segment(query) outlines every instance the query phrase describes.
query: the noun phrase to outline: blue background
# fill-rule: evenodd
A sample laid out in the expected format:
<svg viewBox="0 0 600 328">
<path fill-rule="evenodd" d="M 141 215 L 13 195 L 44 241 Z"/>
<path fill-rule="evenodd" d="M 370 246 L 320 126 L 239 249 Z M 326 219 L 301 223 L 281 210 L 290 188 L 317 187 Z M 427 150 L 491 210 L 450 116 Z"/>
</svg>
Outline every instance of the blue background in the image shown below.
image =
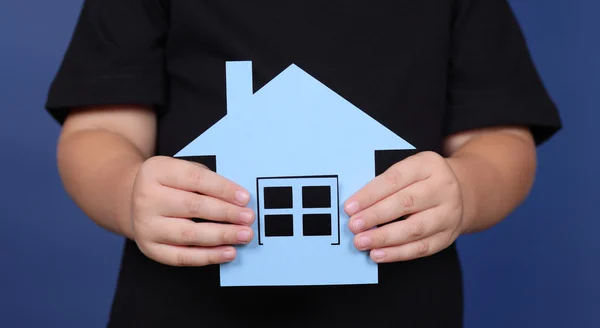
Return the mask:
<svg viewBox="0 0 600 328">
<path fill-rule="evenodd" d="M 537 181 L 531 196 L 523 206 L 496 228 L 481 234 L 461 238 L 460 245 L 465 270 L 467 327 L 600 327 L 600 265 L 599 246 L 600 216 L 597 211 L 600 200 L 598 171 L 600 159 L 596 129 L 600 118 L 600 39 L 599 0 L 514 0 L 511 1 L 527 37 L 532 54 L 546 85 L 560 109 L 566 128 L 539 150 L 540 163 Z M 59 128 L 43 110 L 47 89 L 63 55 L 79 12 L 81 0 L 44 1 L 40 0 L 3 0 L 0 8 L 0 146 L 3 151 L 0 157 L 0 209 L 3 217 L 0 231 L 0 327 L 101 327 L 105 325 L 116 280 L 122 243 L 120 239 L 99 229 L 77 209 L 62 189 L 55 163 L 55 149 Z"/>
</svg>

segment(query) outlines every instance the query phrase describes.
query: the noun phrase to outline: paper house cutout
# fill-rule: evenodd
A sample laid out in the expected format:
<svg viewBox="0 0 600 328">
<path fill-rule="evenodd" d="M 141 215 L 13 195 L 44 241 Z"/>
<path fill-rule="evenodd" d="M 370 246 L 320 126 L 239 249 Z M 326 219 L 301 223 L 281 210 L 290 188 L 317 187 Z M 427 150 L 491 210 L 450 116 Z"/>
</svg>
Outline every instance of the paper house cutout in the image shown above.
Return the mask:
<svg viewBox="0 0 600 328">
<path fill-rule="evenodd" d="M 353 234 L 348 227 L 348 218 L 343 208 L 344 201 L 374 177 L 375 150 L 408 150 L 414 147 L 329 88 L 295 65 L 291 65 L 258 91 L 253 94 L 252 63 L 247 61 L 226 63 L 227 115 L 199 136 L 174 156 L 182 158 L 196 158 L 200 156 L 213 156 L 216 160 L 216 172 L 244 187 L 252 193 L 249 205 L 258 215 L 253 227 L 256 236 L 249 245 L 237 246 L 237 257 L 233 262 L 220 265 L 221 286 L 328 285 L 351 284 L 370 284 L 378 282 L 378 266 L 369 257 L 367 252 L 358 251 L 353 244 Z"/>
</svg>

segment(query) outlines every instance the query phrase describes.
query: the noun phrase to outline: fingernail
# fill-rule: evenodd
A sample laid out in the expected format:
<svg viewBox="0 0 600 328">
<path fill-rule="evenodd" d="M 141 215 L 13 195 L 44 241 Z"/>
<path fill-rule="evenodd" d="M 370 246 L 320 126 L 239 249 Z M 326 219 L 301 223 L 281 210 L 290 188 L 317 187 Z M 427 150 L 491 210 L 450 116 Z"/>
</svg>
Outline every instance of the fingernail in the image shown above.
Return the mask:
<svg viewBox="0 0 600 328">
<path fill-rule="evenodd" d="M 357 201 L 353 201 L 348 204 L 347 204 L 345 209 L 347 213 L 347 214 L 352 215 L 358 211 L 359 207 L 359 205 Z"/>
<path fill-rule="evenodd" d="M 251 212 L 246 211 L 239 213 L 239 219 L 244 223 L 249 224 L 252 222 L 253 216 Z"/>
<path fill-rule="evenodd" d="M 236 201 L 237 201 L 242 204 L 246 204 L 250 197 L 248 193 L 242 190 L 238 190 L 235 194 Z"/>
<path fill-rule="evenodd" d="M 356 219 L 354 222 L 353 226 L 355 230 L 359 231 L 363 229 L 365 226 L 365 221 L 362 219 Z"/>
<path fill-rule="evenodd" d="M 366 236 L 363 236 L 359 238 L 359 243 L 358 243 L 360 248 L 366 248 L 372 243 L 372 239 L 370 237 Z"/>
<path fill-rule="evenodd" d="M 229 260 L 235 259 L 234 258 L 234 252 L 232 251 L 224 251 L 222 255 L 224 259 Z"/>
<path fill-rule="evenodd" d="M 376 260 L 380 260 L 384 258 L 385 256 L 385 251 L 381 250 L 375 250 L 373 251 L 372 252 L 372 257 Z"/>
<path fill-rule="evenodd" d="M 250 240 L 250 233 L 247 231 L 239 231 L 237 234 L 238 240 L 242 242 L 246 242 Z"/>
</svg>

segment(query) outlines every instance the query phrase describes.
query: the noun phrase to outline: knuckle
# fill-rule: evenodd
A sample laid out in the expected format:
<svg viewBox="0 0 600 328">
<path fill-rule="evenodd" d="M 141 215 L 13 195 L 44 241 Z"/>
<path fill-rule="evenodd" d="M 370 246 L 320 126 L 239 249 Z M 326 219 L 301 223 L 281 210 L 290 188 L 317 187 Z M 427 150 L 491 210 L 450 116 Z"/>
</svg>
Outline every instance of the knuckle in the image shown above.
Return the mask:
<svg viewBox="0 0 600 328">
<path fill-rule="evenodd" d="M 439 167 L 441 165 L 445 165 L 445 158 L 443 157 L 439 154 L 435 152 L 431 151 L 425 151 L 420 154 L 421 158 L 422 156 L 422 162 L 427 163 L 429 168 L 435 167 Z"/>
<path fill-rule="evenodd" d="M 207 166 L 201 163 L 197 162 L 192 162 L 193 164 L 202 169 L 210 169 Z"/>
<path fill-rule="evenodd" d="M 145 197 L 149 196 L 151 192 L 154 188 L 152 186 L 154 185 L 147 179 L 145 179 L 144 172 L 139 171 L 134 182 L 133 187 L 133 197 L 136 198 Z"/>
<path fill-rule="evenodd" d="M 236 212 L 232 206 L 224 206 L 223 211 L 223 218 L 228 220 L 229 221 L 236 221 L 237 217 Z"/>
<path fill-rule="evenodd" d="M 413 207 L 415 203 L 414 197 L 411 195 L 405 195 L 401 196 L 401 203 L 403 207 L 403 208 L 408 209 Z"/>
<path fill-rule="evenodd" d="M 165 264 L 169 265 L 173 265 L 173 260 L 171 259 L 158 249 L 155 249 L 154 245 L 152 244 L 146 244 L 140 243 L 139 242 L 138 247 L 144 256 L 154 261 Z"/>
<path fill-rule="evenodd" d="M 378 234 L 375 239 L 376 240 L 376 244 L 380 247 L 384 247 L 389 245 L 387 244 L 389 239 L 386 232 L 382 232 Z"/>
<path fill-rule="evenodd" d="M 147 243 L 137 238 L 136 237 L 135 241 L 138 248 L 142 254 L 149 258 L 155 258 L 155 257 L 151 249 L 147 244 Z"/>
<path fill-rule="evenodd" d="M 200 185 L 203 184 L 205 178 L 205 174 L 203 169 L 202 169 L 197 166 L 190 166 L 187 170 L 186 175 L 187 179 L 192 183 L 196 185 Z"/>
<path fill-rule="evenodd" d="M 154 203 L 155 196 L 155 192 L 152 188 L 148 188 L 142 185 L 136 188 L 132 195 L 131 202 L 133 212 L 139 214 Z"/>
<path fill-rule="evenodd" d="M 425 256 L 428 254 L 430 247 L 430 245 L 428 241 L 427 241 L 422 240 L 417 242 L 417 255 L 420 256 Z"/>
<path fill-rule="evenodd" d="M 187 212 L 188 213 L 194 215 L 200 214 L 202 207 L 202 205 L 200 201 L 188 197 L 183 200 L 184 204 L 184 207 Z"/>
<path fill-rule="evenodd" d="M 154 156 L 147 159 L 144 162 L 142 166 L 143 168 L 147 168 L 152 167 L 159 164 L 162 160 L 162 156 Z"/>
<path fill-rule="evenodd" d="M 364 194 L 364 196 L 366 199 L 366 204 L 374 204 L 376 201 L 374 194 L 368 192 Z"/>
<path fill-rule="evenodd" d="M 151 172 L 164 166 L 169 159 L 168 157 L 159 155 L 158 156 L 154 156 L 147 159 L 143 164 L 141 170 L 144 172 L 149 171 Z"/>
<path fill-rule="evenodd" d="M 234 234 L 229 232 L 227 228 L 226 230 L 225 227 L 221 227 L 220 236 L 220 244 L 229 244 L 233 243 L 233 236 Z"/>
<path fill-rule="evenodd" d="M 186 228 L 188 227 L 181 229 L 180 238 L 181 242 L 186 245 L 191 245 L 197 243 L 198 239 L 198 235 L 197 231 L 193 228 Z"/>
<path fill-rule="evenodd" d="M 437 152 L 431 151 L 424 151 L 420 153 L 422 157 L 426 158 L 428 160 L 439 160 L 444 158 L 439 154 Z"/>
<path fill-rule="evenodd" d="M 423 222 L 422 221 L 418 221 L 411 225 L 410 230 L 410 236 L 414 238 L 419 237 L 421 237 L 425 232 L 425 226 Z"/>
<path fill-rule="evenodd" d="M 181 251 L 176 252 L 176 253 L 174 262 L 176 266 L 179 266 L 184 267 L 189 266 L 192 264 L 192 260 L 187 252 Z"/>
<path fill-rule="evenodd" d="M 236 222 L 241 221 L 240 216 L 240 214 L 241 212 L 233 206 L 226 206 L 225 209 L 225 217 L 228 221 L 232 222 Z"/>
<path fill-rule="evenodd" d="M 382 220 L 382 216 L 377 212 L 379 211 L 372 211 L 370 214 L 370 215 L 365 216 L 364 220 L 367 226 L 369 226 L 372 224 L 380 224 L 384 223 Z"/>
<path fill-rule="evenodd" d="M 395 166 L 384 172 L 384 177 L 389 184 L 395 187 L 399 186 L 400 176 L 400 172 L 397 171 L 399 171 Z"/>
<path fill-rule="evenodd" d="M 228 191 L 228 187 L 226 183 L 222 183 L 219 188 L 218 195 L 219 193 L 219 198 L 224 199 L 226 199 L 228 194 L 227 191 Z"/>
<path fill-rule="evenodd" d="M 219 254 L 217 252 L 213 252 L 208 256 L 206 258 L 206 263 L 209 265 L 213 265 L 220 264 L 221 262 Z"/>
</svg>

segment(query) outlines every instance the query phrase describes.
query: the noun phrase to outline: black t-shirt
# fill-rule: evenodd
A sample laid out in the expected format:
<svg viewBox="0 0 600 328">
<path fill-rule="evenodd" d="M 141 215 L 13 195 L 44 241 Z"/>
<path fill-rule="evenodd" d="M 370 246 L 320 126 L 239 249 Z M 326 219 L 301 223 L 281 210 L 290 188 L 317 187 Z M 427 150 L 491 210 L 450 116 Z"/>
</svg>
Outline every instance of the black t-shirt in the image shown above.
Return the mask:
<svg viewBox="0 0 600 328">
<path fill-rule="evenodd" d="M 62 122 L 71 107 L 104 104 L 152 104 L 159 114 L 156 154 L 172 156 L 226 114 L 225 61 L 252 61 L 254 89 L 258 90 L 291 64 L 295 64 L 421 150 L 440 152 L 445 136 L 470 129 L 504 125 L 525 125 L 531 128 L 539 145 L 560 129 L 560 119 L 537 74 L 517 22 L 506 0 L 351 1 L 343 0 L 274 1 L 211 0 L 203 1 L 115 0 L 87 0 L 63 62 L 50 90 L 46 107 L 57 121 Z M 433 256 L 408 262 L 379 265 L 379 284 L 371 285 L 297 287 L 219 287 L 219 267 L 181 268 L 165 266 L 146 258 L 132 241 L 127 239 L 110 320 L 110 327 L 427 327 L 462 327 L 463 303 L 461 269 L 455 245 Z M 397 159 L 392 157 L 381 159 L 378 169 L 379 173 Z"/>
</svg>

